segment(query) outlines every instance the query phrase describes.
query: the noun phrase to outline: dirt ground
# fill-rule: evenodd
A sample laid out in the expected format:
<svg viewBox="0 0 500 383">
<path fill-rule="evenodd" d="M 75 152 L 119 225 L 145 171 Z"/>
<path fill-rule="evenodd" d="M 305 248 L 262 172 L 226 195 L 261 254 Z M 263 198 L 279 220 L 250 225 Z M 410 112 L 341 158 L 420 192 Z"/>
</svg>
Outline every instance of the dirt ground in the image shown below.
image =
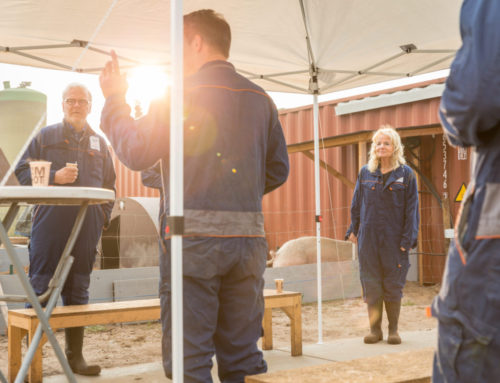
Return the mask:
<svg viewBox="0 0 500 383">
<path fill-rule="evenodd" d="M 150 322 L 140 324 L 95 326 L 87 327 L 84 348 L 84 353 L 89 363 L 96 363 L 106 368 L 161 361 L 161 328 L 159 322 Z M 366 336 L 368 326 L 366 307 L 361 298 L 323 302 L 323 342 L 327 343 L 339 339 Z M 439 291 L 439 285 L 419 287 L 416 282 L 408 282 L 405 287 L 399 327 L 401 332 L 434 329 L 437 324 L 435 319 L 426 317 L 425 308 L 430 305 L 433 298 Z M 288 317 L 279 310 L 273 310 L 273 342 L 275 348 L 289 346 L 290 338 Z M 317 342 L 317 304 L 303 304 L 303 344 Z M 62 370 L 50 345 L 46 343 L 43 348 L 43 365 L 44 375 L 62 374 Z M 8 341 L 7 336 L 0 336 L 0 368 L 5 376 L 7 372 Z M 56 336 L 60 344 L 64 348 L 64 330 L 56 332 Z M 383 326 L 385 331 L 388 324 L 384 313 Z"/>
</svg>

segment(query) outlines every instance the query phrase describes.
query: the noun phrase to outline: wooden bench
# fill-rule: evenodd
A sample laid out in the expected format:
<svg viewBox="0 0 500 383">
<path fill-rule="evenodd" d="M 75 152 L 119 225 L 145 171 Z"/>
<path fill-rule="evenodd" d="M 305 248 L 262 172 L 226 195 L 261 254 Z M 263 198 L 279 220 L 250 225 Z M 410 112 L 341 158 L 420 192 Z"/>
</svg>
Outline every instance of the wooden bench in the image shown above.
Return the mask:
<svg viewBox="0 0 500 383">
<path fill-rule="evenodd" d="M 160 319 L 160 299 L 125 301 L 68 306 L 59 306 L 54 308 L 49 321 L 53 330 L 62 328 L 95 325 L 156 320 Z M 281 308 L 291 318 L 291 349 L 292 355 L 302 355 L 301 304 L 301 293 L 287 292 L 277 293 L 273 290 L 264 290 L 265 302 L 265 311 L 263 323 L 264 330 L 263 349 L 272 349 L 272 308 Z M 21 366 L 22 358 L 21 352 L 23 339 L 27 333 L 30 341 L 34 335 L 39 322 L 34 309 L 20 309 L 8 311 L 8 380 L 13 383 Z M 41 346 L 39 346 L 32 361 L 28 374 L 29 382 L 42 382 L 42 355 Z M 44 334 L 41 344 L 43 344 L 46 338 Z"/>
<path fill-rule="evenodd" d="M 294 383 L 298 382 L 319 383 L 363 383 L 367 382 L 376 383 L 430 383 L 434 348 L 419 349 L 420 350 L 386 354 L 372 357 L 339 362 L 334 362 L 301 368 L 266 373 L 245 377 L 245 383 Z M 371 347 L 364 346 L 360 343 L 360 347 Z"/>
<path fill-rule="evenodd" d="M 262 350 L 273 350 L 272 327 L 272 308 L 280 308 L 290 318 L 291 338 L 291 356 L 298 356 L 302 355 L 302 321 L 301 312 L 302 294 L 298 292 L 284 291 L 279 293 L 275 290 L 264 290 L 265 304 L 265 308 L 263 322 L 263 329 Z"/>
<path fill-rule="evenodd" d="M 91 325 L 156 320 L 160 318 L 160 299 L 155 299 L 88 304 L 86 305 L 62 306 L 55 307 L 51 315 L 49 323 L 54 331 L 61 328 L 87 326 Z M 8 376 L 9 381 L 13 383 L 21 365 L 21 343 L 27 333 L 30 341 L 34 335 L 39 322 L 34 309 L 9 310 L 8 321 L 8 357 L 9 361 Z M 28 374 L 29 382 L 42 382 L 42 350 L 39 346 L 32 361 Z M 46 337 L 44 334 L 41 344 L 43 344 Z"/>
</svg>

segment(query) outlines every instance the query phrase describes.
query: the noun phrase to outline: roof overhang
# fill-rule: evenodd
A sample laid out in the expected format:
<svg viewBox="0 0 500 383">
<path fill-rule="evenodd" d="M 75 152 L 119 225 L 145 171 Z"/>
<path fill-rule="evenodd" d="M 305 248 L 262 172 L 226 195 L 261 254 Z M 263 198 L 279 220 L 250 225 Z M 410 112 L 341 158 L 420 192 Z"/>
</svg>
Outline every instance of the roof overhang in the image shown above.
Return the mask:
<svg viewBox="0 0 500 383">
<path fill-rule="evenodd" d="M 370 141 L 375 130 L 365 130 L 352 133 L 328 137 L 320 139 L 320 149 L 326 149 L 335 147 L 351 145 Z M 424 136 L 433 135 L 438 135 L 443 133 L 442 128 L 439 124 L 428 125 L 407 127 L 396 128 L 401 138 Z M 287 145 L 288 151 L 289 154 L 293 153 L 310 151 L 314 151 L 314 141 L 306 141 L 299 143 L 291 144 Z"/>
</svg>

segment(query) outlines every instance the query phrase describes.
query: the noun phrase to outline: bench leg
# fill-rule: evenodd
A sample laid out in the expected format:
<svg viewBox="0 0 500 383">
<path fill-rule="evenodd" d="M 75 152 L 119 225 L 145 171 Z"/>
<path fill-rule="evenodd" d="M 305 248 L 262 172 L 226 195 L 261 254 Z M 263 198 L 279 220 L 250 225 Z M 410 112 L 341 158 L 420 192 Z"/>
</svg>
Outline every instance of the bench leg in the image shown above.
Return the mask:
<svg viewBox="0 0 500 383">
<path fill-rule="evenodd" d="M 272 308 L 268 308 L 264 310 L 263 327 L 263 333 L 264 331 L 262 342 L 262 349 L 265 350 L 272 350 L 273 348 L 272 329 Z"/>
<path fill-rule="evenodd" d="M 301 304 L 300 300 L 294 304 L 293 311 L 293 318 L 291 321 L 291 356 L 298 356 L 302 355 L 302 331 L 301 308 Z"/>
<path fill-rule="evenodd" d="M 42 347 L 46 340 L 45 334 L 44 333 L 41 339 L 29 368 L 28 372 L 29 382 L 32 383 L 41 383 L 43 378 L 42 357 Z M 31 345 L 31 343 L 36 331 L 38 324 L 37 320 L 34 324 L 33 322 L 31 329 L 29 333 L 29 341 Z"/>
<path fill-rule="evenodd" d="M 8 328 L 8 378 L 9 382 L 13 383 L 21 366 L 21 360 L 22 340 L 25 335 L 27 331 L 20 328 L 9 325 Z"/>
<path fill-rule="evenodd" d="M 12 383 L 14 382 L 22 364 L 22 342 L 26 334 L 28 334 L 29 342 L 31 342 L 36 330 L 36 326 L 32 326 L 31 330 L 29 331 L 10 325 L 8 327 L 8 380 Z M 42 345 L 46 337 L 44 335 L 31 363 L 28 372 L 29 383 L 42 383 Z"/>
<path fill-rule="evenodd" d="M 301 302 L 300 298 L 297 300 L 295 300 L 292 306 L 284 307 L 281 308 L 284 313 L 288 316 L 290 320 L 291 334 L 291 356 L 298 356 L 302 355 L 302 332 L 301 309 Z"/>
</svg>

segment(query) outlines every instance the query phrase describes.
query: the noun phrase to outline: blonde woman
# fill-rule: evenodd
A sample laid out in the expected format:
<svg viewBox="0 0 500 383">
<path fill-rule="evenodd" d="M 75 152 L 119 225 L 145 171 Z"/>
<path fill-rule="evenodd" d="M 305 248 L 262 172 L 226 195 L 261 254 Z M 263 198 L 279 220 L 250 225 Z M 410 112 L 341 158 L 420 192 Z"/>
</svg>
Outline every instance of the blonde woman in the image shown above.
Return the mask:
<svg viewBox="0 0 500 383">
<path fill-rule="evenodd" d="M 384 301 L 389 324 L 389 335 L 387 340 L 389 344 L 401 344 L 401 339 L 398 333 L 398 323 L 403 289 L 409 267 L 408 253 L 410 249 L 416 246 L 419 220 L 418 203 L 418 193 L 415 175 L 404 159 L 404 149 L 399 134 L 391 127 L 386 125 L 377 130 L 373 135 L 369 161 L 359 173 L 351 205 L 351 224 L 345 237 L 358 245 L 360 272 L 360 278 L 363 290 L 363 298 L 367 304 L 371 333 L 364 338 L 365 343 L 376 343 L 383 339 L 383 333 L 381 327 Z"/>
</svg>

